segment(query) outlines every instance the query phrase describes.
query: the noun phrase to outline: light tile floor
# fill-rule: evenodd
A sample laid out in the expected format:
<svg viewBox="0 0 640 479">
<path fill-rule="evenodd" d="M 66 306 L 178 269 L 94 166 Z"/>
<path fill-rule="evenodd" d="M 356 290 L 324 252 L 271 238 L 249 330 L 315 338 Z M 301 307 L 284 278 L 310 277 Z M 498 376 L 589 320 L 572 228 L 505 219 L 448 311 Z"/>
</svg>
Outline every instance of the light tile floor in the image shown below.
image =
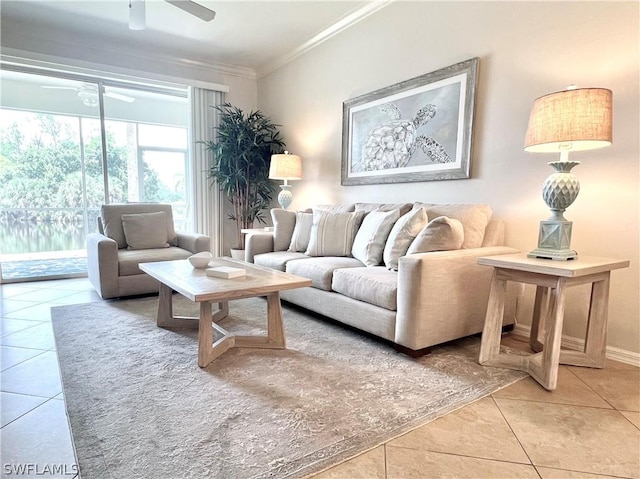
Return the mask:
<svg viewBox="0 0 640 479">
<path fill-rule="evenodd" d="M 610 360 L 603 370 L 561 366 L 557 390 L 550 393 L 528 378 L 317 475 L 314 479 L 353 478 L 373 479 L 452 478 L 538 478 L 542 479 L 623 477 L 640 479 L 640 369 Z M 0 451 L 2 477 L 73 477 L 76 462 L 65 409 L 50 319 L 50 306 L 100 301 L 87 280 L 79 279 L 0 285 L 1 407 Z M 527 344 L 514 337 L 505 337 L 505 344 L 525 349 Z"/>
</svg>

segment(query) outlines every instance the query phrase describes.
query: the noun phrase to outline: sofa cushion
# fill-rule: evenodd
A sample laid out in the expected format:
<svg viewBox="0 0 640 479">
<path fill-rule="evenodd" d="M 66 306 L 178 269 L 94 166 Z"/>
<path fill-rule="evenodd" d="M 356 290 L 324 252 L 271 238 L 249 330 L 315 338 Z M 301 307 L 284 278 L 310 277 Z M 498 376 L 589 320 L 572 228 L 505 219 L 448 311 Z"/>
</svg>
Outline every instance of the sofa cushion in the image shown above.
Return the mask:
<svg viewBox="0 0 640 479">
<path fill-rule="evenodd" d="M 296 222 L 296 213 L 292 211 L 288 211 L 280 208 L 272 208 L 270 211 L 274 227 L 274 251 L 285 251 L 289 246 Z"/>
<path fill-rule="evenodd" d="M 400 216 L 398 208 L 388 212 L 378 211 L 371 211 L 365 217 L 355 237 L 352 248 L 352 253 L 353 257 L 361 261 L 367 266 L 376 266 L 381 264 L 384 247 L 388 236 L 393 226 Z"/>
<path fill-rule="evenodd" d="M 427 214 L 423 208 L 417 208 L 404 215 L 396 222 L 391 231 L 387 240 L 383 253 L 383 258 L 385 265 L 388 269 L 397 270 L 399 258 L 405 255 L 407 250 L 414 239 L 421 230 L 427 223 Z"/>
<path fill-rule="evenodd" d="M 167 237 L 170 245 L 177 246 L 178 242 L 177 235 L 174 228 L 172 210 L 172 206 L 167 204 L 147 203 L 134 203 L 130 204 L 118 204 L 102 205 L 101 210 L 101 220 L 105 235 L 117 242 L 119 249 L 126 248 L 127 245 L 122 223 L 122 215 L 127 214 L 150 213 L 164 211 L 166 215 Z"/>
<path fill-rule="evenodd" d="M 464 239 L 464 233 L 462 224 L 460 221 L 443 216 L 440 216 L 430 221 L 419 233 L 413 241 L 407 251 L 407 254 L 420 253 L 439 251 L 448 251 L 461 249 Z"/>
<path fill-rule="evenodd" d="M 397 208 L 400 212 L 400 216 L 402 216 L 411 210 L 413 206 L 413 203 L 382 204 L 378 203 L 355 203 L 355 211 L 363 211 L 367 213 L 374 211 L 391 211 Z"/>
<path fill-rule="evenodd" d="M 177 247 L 169 247 L 167 248 L 136 250 L 131 250 L 123 249 L 118 251 L 118 264 L 119 276 L 128 276 L 144 273 L 138 268 L 138 263 L 177 260 L 186 259 L 194 253 Z"/>
<path fill-rule="evenodd" d="M 462 223 L 464 231 L 464 240 L 462 248 L 478 248 L 482 246 L 485 230 L 492 215 L 492 211 L 489 205 L 485 204 L 434 204 L 416 203 L 415 207 L 422 206 L 426 210 L 429 220 L 433 219 L 440 216 L 445 216 L 458 220 Z"/>
<path fill-rule="evenodd" d="M 313 258 L 301 259 L 290 261 L 286 264 L 286 272 L 307 278 L 312 280 L 312 286 L 316 288 L 331 291 L 332 279 L 334 271 L 341 268 L 359 268 L 364 266 L 362 262 L 354 258 L 342 257 L 315 257 Z"/>
<path fill-rule="evenodd" d="M 339 269 L 333 272 L 332 290 L 354 299 L 378 306 L 393 311 L 397 311 L 397 272 L 389 270 L 383 266 L 378 267 Z"/>
<path fill-rule="evenodd" d="M 302 253 L 298 252 L 279 251 L 277 252 L 272 252 L 254 255 L 254 264 L 281 271 L 285 271 L 286 264 L 292 260 L 304 259 L 309 257 Z"/>
<path fill-rule="evenodd" d="M 127 214 L 122 214 L 122 225 L 128 249 L 132 250 L 143 249 L 164 248 L 169 247 L 166 223 L 166 214 L 161 211 L 153 213 Z"/>
<path fill-rule="evenodd" d="M 313 213 L 297 212 L 296 217 L 295 226 L 288 249 L 291 252 L 305 252 L 308 248 L 313 221 Z"/>
<path fill-rule="evenodd" d="M 320 210 L 334 213 L 355 212 L 355 204 L 339 204 L 335 205 L 327 204 L 315 205 L 312 210 Z M 309 212 L 311 211 L 306 211 Z"/>
<path fill-rule="evenodd" d="M 309 246 L 305 254 L 309 256 L 350 256 L 354 238 L 364 216 L 364 212 L 342 213 L 334 213 L 328 212 L 314 208 L 313 213 L 313 224 L 310 236 Z"/>
</svg>

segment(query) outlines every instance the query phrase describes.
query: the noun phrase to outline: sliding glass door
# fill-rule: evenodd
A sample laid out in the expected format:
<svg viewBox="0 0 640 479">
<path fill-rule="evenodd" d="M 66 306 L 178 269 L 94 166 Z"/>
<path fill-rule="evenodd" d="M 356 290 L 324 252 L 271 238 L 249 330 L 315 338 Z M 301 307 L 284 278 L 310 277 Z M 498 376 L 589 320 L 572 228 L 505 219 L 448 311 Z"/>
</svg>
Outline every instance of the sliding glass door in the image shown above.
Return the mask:
<svg viewBox="0 0 640 479">
<path fill-rule="evenodd" d="M 177 220 L 184 212 L 185 197 L 184 182 L 188 110 L 186 97 L 178 92 L 170 95 L 143 88 L 128 88 L 99 81 L 76 80 L 2 69 L 0 73 L 0 208 L 0 281 L 7 282 L 86 275 L 85 235 L 97 230 L 96 218 L 103 203 L 150 201 L 170 202 L 175 205 Z"/>
</svg>

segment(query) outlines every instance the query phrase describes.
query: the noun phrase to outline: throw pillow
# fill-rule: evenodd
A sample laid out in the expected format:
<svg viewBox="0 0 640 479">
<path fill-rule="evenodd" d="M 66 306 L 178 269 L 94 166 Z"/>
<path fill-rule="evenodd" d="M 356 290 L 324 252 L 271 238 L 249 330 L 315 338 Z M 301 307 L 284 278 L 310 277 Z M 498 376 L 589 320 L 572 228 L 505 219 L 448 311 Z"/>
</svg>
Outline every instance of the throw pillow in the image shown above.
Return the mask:
<svg viewBox="0 0 640 479">
<path fill-rule="evenodd" d="M 491 207 L 486 204 L 426 204 L 416 203 L 416 207 L 419 206 L 425 208 L 429 219 L 433 219 L 440 216 L 445 216 L 458 220 L 462 223 L 464 231 L 464 240 L 462 248 L 478 248 L 482 246 L 486 227 L 492 215 Z"/>
<path fill-rule="evenodd" d="M 169 247 L 167 228 L 167 221 L 165 212 L 155 212 L 157 213 L 125 214 L 122 215 L 122 224 L 128 249 L 143 249 L 164 248 Z"/>
<path fill-rule="evenodd" d="M 460 249 L 464 240 L 464 232 L 462 224 L 459 220 L 452 219 L 444 216 L 440 216 L 432 220 L 420 231 L 407 250 L 407 254 L 432 252 L 437 251 L 447 251 Z"/>
<path fill-rule="evenodd" d="M 313 222 L 313 213 L 296 212 L 296 221 L 288 251 L 293 252 L 305 252 L 308 248 Z"/>
<path fill-rule="evenodd" d="M 359 260 L 367 266 L 378 266 L 381 262 L 385 243 L 390 232 L 393 226 L 400 216 L 398 208 L 389 212 L 376 211 L 372 211 L 367 214 L 363 220 L 354 240 L 351 252 L 353 257 Z"/>
<path fill-rule="evenodd" d="M 313 213 L 313 223 L 311 231 L 309 245 L 305 254 L 309 256 L 350 256 L 354 238 L 364 216 L 364 212 L 342 213 L 333 213 L 320 210 L 314 208 Z"/>
<path fill-rule="evenodd" d="M 277 208 L 274 208 L 270 211 L 274 227 L 274 251 L 285 251 L 289 246 L 296 222 L 296 214 L 295 212 Z"/>
<path fill-rule="evenodd" d="M 395 224 L 392 229 L 387 240 L 383 253 L 383 258 L 386 268 L 397 271 L 399 258 L 405 255 L 411 243 L 424 226 L 427 224 L 427 214 L 423 208 L 416 208 L 402 216 Z"/>
</svg>

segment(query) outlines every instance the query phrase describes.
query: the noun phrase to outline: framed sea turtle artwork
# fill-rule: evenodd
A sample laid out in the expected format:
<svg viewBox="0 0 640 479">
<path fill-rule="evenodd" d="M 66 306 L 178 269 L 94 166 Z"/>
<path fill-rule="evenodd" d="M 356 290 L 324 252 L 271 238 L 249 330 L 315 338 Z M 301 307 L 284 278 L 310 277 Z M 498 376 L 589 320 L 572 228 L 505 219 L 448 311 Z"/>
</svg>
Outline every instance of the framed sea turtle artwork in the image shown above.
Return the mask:
<svg viewBox="0 0 640 479">
<path fill-rule="evenodd" d="M 458 179 L 469 178 L 478 63 L 477 57 L 426 74 L 343 102 L 342 185 L 358 185 Z"/>
</svg>

